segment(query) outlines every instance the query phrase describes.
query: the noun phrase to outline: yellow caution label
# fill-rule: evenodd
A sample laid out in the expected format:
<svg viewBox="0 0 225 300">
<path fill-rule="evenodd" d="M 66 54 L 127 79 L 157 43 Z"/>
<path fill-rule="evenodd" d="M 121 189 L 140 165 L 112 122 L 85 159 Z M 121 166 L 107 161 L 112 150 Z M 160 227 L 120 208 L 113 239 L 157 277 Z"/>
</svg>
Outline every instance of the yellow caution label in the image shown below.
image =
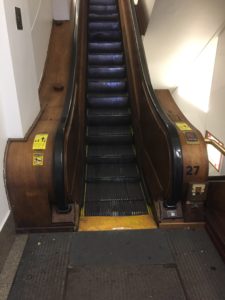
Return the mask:
<svg viewBox="0 0 225 300">
<path fill-rule="evenodd" d="M 43 166 L 44 164 L 44 157 L 43 153 L 33 153 L 33 166 Z"/>
<path fill-rule="evenodd" d="M 47 141 L 48 137 L 48 134 L 37 134 L 34 139 L 33 144 L 33 145 L 32 149 L 35 150 L 45 150 L 46 148 Z"/>
<path fill-rule="evenodd" d="M 183 122 L 176 122 L 176 125 L 179 130 L 184 131 L 192 131 L 192 128 L 190 127 L 189 126 L 187 123 Z"/>
</svg>

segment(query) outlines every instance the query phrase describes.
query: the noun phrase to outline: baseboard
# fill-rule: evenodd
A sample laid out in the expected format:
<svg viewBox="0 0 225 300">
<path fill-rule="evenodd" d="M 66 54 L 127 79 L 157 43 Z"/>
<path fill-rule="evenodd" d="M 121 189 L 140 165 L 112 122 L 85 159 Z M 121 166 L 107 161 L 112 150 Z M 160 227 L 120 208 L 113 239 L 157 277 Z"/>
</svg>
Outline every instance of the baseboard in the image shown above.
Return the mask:
<svg viewBox="0 0 225 300">
<path fill-rule="evenodd" d="M 10 250 L 15 239 L 16 234 L 15 231 L 15 227 L 13 218 L 12 213 L 10 213 L 7 220 L 4 225 L 2 230 L 0 233 L 0 246 L 1 244 L 0 251 L 0 274 L 1 272 L 3 267 L 6 259 Z"/>
</svg>

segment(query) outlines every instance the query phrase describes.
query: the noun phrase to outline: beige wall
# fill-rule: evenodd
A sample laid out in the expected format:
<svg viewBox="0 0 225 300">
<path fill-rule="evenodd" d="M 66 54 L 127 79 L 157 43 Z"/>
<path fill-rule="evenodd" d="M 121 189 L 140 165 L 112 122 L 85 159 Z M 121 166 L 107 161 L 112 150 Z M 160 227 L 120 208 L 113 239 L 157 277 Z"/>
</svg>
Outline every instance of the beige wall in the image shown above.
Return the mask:
<svg viewBox="0 0 225 300">
<path fill-rule="evenodd" d="M 144 38 L 144 44 L 145 48 L 152 81 L 155 88 L 173 88 L 178 86 L 181 78 L 190 64 L 196 59 L 208 42 L 219 29 L 224 22 L 225 1 L 223 0 L 162 0 L 157 0 L 154 6 L 147 32 Z"/>
<path fill-rule="evenodd" d="M 53 13 L 52 12 L 52 0 L 27 0 L 28 6 L 28 11 L 30 24 L 30 28 L 33 47 L 34 56 L 36 72 L 37 80 L 39 85 L 43 73 L 45 61 L 47 53 L 52 24 Z"/>
</svg>

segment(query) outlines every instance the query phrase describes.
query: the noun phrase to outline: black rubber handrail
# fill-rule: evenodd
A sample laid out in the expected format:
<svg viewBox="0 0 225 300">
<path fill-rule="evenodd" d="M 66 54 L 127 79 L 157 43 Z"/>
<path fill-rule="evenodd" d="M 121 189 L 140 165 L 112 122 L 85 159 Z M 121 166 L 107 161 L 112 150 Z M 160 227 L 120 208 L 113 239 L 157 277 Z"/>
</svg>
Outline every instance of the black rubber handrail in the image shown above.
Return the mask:
<svg viewBox="0 0 225 300">
<path fill-rule="evenodd" d="M 180 143 L 179 136 L 175 126 L 168 118 L 164 112 L 155 94 L 152 86 L 143 44 L 140 33 L 137 18 L 133 1 L 128 1 L 130 5 L 132 16 L 133 26 L 135 31 L 135 35 L 136 45 L 138 50 L 137 54 L 142 71 L 143 76 L 145 85 L 151 101 L 154 106 L 157 113 L 167 129 L 169 140 L 171 152 L 172 164 L 172 169 L 173 169 L 171 174 L 172 178 L 172 191 L 169 199 L 164 199 L 164 204 L 166 208 L 171 209 L 175 209 L 176 205 L 181 199 L 182 194 L 183 176 L 183 166 L 182 149 Z"/>
<path fill-rule="evenodd" d="M 64 169 L 64 136 L 67 123 L 70 113 L 70 111 L 73 106 L 76 99 L 74 98 L 75 82 L 76 75 L 77 55 L 76 56 L 77 50 L 78 28 L 79 20 L 79 16 L 80 0 L 77 0 L 76 3 L 75 15 L 74 32 L 72 51 L 71 63 L 69 80 L 68 85 L 64 106 L 59 125 L 56 132 L 54 149 L 53 158 L 53 181 L 55 196 L 57 207 L 57 211 L 60 213 L 68 213 L 71 209 L 65 194 Z"/>
</svg>

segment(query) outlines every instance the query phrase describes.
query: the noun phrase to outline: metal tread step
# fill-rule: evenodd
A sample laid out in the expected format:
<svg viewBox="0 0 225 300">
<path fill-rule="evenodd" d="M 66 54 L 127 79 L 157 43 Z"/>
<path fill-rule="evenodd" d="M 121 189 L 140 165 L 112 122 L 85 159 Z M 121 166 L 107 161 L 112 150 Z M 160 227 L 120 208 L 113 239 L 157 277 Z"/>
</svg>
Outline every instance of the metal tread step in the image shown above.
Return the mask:
<svg viewBox="0 0 225 300">
<path fill-rule="evenodd" d="M 102 78 L 103 79 L 120 79 L 124 78 L 126 74 L 126 70 L 124 65 L 120 65 L 122 66 L 88 66 L 88 78 L 98 79 Z"/>
<path fill-rule="evenodd" d="M 133 145 L 109 145 L 111 146 L 105 145 L 88 145 L 86 151 L 86 161 L 89 163 L 124 163 L 131 162 L 135 161 L 136 157 L 136 155 L 135 150 Z"/>
<path fill-rule="evenodd" d="M 105 14 L 89 13 L 88 16 L 88 20 L 91 21 L 118 21 L 119 19 L 119 14 L 117 13 L 107 14 L 103 15 Z"/>
<path fill-rule="evenodd" d="M 125 79 L 103 79 L 99 80 L 95 79 L 88 79 L 87 87 L 87 91 L 88 93 L 92 92 L 97 93 L 117 93 L 126 92 L 127 90 L 127 80 Z"/>
<path fill-rule="evenodd" d="M 90 4 L 89 7 L 89 12 L 92 13 L 107 15 L 107 14 L 118 13 L 118 10 L 117 5 L 94 5 Z"/>
<path fill-rule="evenodd" d="M 113 201 L 97 202 L 86 202 L 84 212 L 85 216 L 130 216 L 147 215 L 148 213 L 147 207 L 144 201 L 121 201 L 111 200 Z"/>
<path fill-rule="evenodd" d="M 99 31 L 89 31 L 88 37 L 89 35 L 89 41 L 94 41 L 92 42 L 101 41 L 105 42 L 110 41 L 108 42 L 117 41 L 121 41 L 122 35 L 121 31 L 119 30 L 113 30 L 113 31 L 108 30 L 106 31 L 103 30 Z"/>
<path fill-rule="evenodd" d="M 89 30 L 92 31 L 108 31 L 106 30 L 112 31 L 116 30 L 116 31 L 120 30 L 120 25 L 119 21 L 89 21 L 88 26 Z"/>
<path fill-rule="evenodd" d="M 97 66 L 95 65 L 102 66 L 112 66 L 117 65 L 115 66 L 120 66 L 124 64 L 124 57 L 123 53 L 118 54 L 112 53 L 108 54 L 88 54 L 88 63 L 90 67 L 90 65 Z"/>
<path fill-rule="evenodd" d="M 103 108 L 110 107 L 115 108 L 124 107 L 128 106 L 129 102 L 129 98 L 128 94 L 112 94 L 108 95 L 108 94 L 103 95 L 95 94 L 88 94 L 87 97 L 87 102 L 89 107 L 98 108 Z"/>
<path fill-rule="evenodd" d="M 91 53 L 96 53 L 94 54 L 101 53 L 109 53 L 113 52 L 114 53 L 121 52 L 123 50 L 122 43 L 123 42 L 88 42 L 88 51 Z"/>
<path fill-rule="evenodd" d="M 133 142 L 133 132 L 131 127 L 127 126 L 89 126 L 87 127 L 86 136 L 87 142 L 90 144 L 115 144 L 115 143 L 119 145 L 126 144 L 132 144 Z"/>
<path fill-rule="evenodd" d="M 136 164 L 134 163 L 127 163 L 125 164 L 89 164 L 87 165 L 86 174 L 86 182 L 136 182 L 140 181 L 140 177 L 138 169 Z"/>
<path fill-rule="evenodd" d="M 89 4 L 94 5 L 116 5 L 117 3 L 117 1 L 115 0 L 89 0 Z"/>
<path fill-rule="evenodd" d="M 145 201 L 145 198 L 143 190 L 140 182 L 135 182 L 131 183 L 125 182 L 109 182 L 101 183 L 103 182 L 98 182 L 96 183 L 90 183 L 86 184 L 85 198 L 86 202 L 93 202 L 122 201 Z"/>
<path fill-rule="evenodd" d="M 90 125 L 125 125 L 130 123 L 131 114 L 129 109 L 120 109 L 122 108 L 116 109 L 109 108 L 107 109 L 104 108 L 100 109 L 90 109 L 90 107 L 87 111 L 87 123 Z"/>
</svg>

